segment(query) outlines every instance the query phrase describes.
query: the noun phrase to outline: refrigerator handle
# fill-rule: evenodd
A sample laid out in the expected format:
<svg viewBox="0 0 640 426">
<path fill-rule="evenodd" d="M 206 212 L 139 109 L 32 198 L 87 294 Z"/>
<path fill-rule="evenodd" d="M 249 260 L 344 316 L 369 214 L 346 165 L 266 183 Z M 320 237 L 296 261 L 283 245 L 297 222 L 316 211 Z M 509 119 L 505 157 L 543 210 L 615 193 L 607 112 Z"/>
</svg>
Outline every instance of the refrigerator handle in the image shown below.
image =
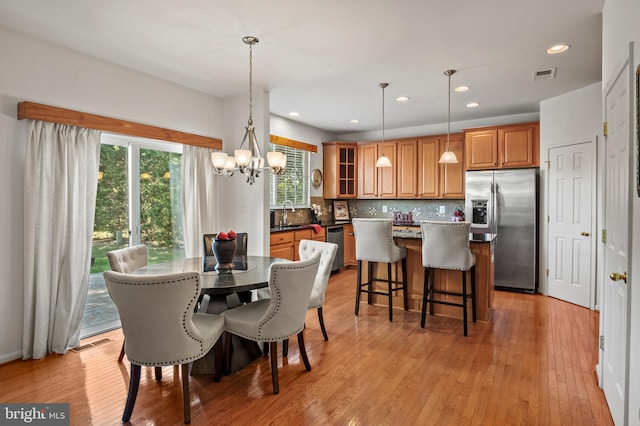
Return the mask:
<svg viewBox="0 0 640 426">
<path fill-rule="evenodd" d="M 491 186 L 491 229 L 494 234 L 497 234 L 498 219 L 497 215 L 498 215 L 498 183 L 492 183 Z"/>
</svg>

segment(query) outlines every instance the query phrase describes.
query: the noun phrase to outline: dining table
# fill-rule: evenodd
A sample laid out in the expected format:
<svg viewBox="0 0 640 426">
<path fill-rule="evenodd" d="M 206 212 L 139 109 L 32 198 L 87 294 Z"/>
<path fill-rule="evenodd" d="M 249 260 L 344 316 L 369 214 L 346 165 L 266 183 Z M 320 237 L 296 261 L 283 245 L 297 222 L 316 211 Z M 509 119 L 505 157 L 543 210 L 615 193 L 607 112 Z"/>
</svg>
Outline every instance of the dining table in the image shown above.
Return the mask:
<svg viewBox="0 0 640 426">
<path fill-rule="evenodd" d="M 198 272 L 200 277 L 201 294 L 198 302 L 197 313 L 219 314 L 244 303 L 249 303 L 252 290 L 268 287 L 270 267 L 273 263 L 290 262 L 290 260 L 266 256 L 258 256 L 236 255 L 233 261 L 234 267 L 230 270 L 216 271 L 216 258 L 212 256 L 182 258 L 149 265 L 132 272 L 136 275 L 153 275 L 183 272 Z M 262 355 L 262 351 L 257 342 L 251 341 L 232 334 L 231 365 L 230 373 L 238 371 Z M 215 372 L 214 354 L 212 349 L 206 356 L 194 362 L 191 367 L 191 374 L 211 374 Z"/>
</svg>

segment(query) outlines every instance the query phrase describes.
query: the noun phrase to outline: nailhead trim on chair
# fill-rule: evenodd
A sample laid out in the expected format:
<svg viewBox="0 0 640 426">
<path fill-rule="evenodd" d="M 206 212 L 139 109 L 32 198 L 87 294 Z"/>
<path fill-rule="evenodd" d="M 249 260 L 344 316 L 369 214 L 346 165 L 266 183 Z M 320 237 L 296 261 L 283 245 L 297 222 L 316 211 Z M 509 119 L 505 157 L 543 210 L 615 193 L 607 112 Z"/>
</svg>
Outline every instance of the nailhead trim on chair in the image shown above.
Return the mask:
<svg viewBox="0 0 640 426">
<path fill-rule="evenodd" d="M 182 318 L 183 327 L 187 334 L 194 340 L 200 343 L 200 353 L 194 356 L 182 359 L 167 361 L 162 363 L 154 362 L 148 362 L 141 360 L 128 359 L 133 364 L 147 366 L 170 366 L 180 364 L 184 364 L 196 360 L 200 358 L 213 347 L 213 345 L 208 348 L 204 348 L 202 341 L 191 333 L 186 326 L 186 322 L 187 312 L 192 311 L 195 304 L 197 302 L 200 291 L 199 277 L 195 277 L 197 283 L 196 290 L 188 305 L 186 310 L 183 314 L 183 320 Z M 154 283 L 133 283 L 120 281 L 111 279 L 113 282 L 125 285 L 146 286 L 153 286 L 159 284 L 179 284 L 187 280 L 184 279 L 176 280 L 159 281 Z"/>
</svg>

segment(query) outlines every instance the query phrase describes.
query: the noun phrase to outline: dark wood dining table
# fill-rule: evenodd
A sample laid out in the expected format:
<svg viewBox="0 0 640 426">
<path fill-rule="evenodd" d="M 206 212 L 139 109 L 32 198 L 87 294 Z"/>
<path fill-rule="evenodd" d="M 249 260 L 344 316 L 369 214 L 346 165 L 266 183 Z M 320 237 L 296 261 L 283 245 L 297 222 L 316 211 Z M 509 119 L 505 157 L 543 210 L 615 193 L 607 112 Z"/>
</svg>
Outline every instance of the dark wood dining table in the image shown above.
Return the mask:
<svg viewBox="0 0 640 426">
<path fill-rule="evenodd" d="M 213 314 L 218 314 L 248 301 L 246 296 L 250 294 L 251 290 L 268 287 L 270 266 L 275 263 L 291 261 L 285 259 L 263 256 L 248 256 L 242 255 L 234 257 L 234 267 L 231 271 L 219 272 L 215 270 L 216 261 L 214 256 L 185 258 L 149 265 L 132 272 L 136 275 L 151 275 L 184 272 L 198 272 L 200 276 L 201 292 L 200 305 L 198 311 Z M 233 335 L 232 344 L 231 372 L 238 371 L 252 361 L 262 355 L 261 347 L 255 342 Z M 191 369 L 191 374 L 214 374 L 214 357 L 212 350 L 206 356 L 194 362 Z"/>
</svg>

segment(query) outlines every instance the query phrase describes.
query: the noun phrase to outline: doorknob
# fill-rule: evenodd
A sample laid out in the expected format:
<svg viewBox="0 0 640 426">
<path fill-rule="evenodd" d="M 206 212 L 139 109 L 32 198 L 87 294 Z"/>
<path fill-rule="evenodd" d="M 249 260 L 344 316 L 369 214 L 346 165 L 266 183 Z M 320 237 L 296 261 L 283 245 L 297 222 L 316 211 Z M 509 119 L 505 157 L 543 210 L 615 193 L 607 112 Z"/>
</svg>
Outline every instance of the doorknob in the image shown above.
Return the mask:
<svg viewBox="0 0 640 426">
<path fill-rule="evenodd" d="M 626 284 L 627 281 L 627 273 L 625 272 L 622 274 L 616 272 L 612 272 L 610 275 L 610 279 L 613 281 L 618 281 L 622 279 Z"/>
<path fill-rule="evenodd" d="M 582 231 L 580 235 L 585 236 L 590 236 L 590 233 L 586 231 Z"/>
</svg>

